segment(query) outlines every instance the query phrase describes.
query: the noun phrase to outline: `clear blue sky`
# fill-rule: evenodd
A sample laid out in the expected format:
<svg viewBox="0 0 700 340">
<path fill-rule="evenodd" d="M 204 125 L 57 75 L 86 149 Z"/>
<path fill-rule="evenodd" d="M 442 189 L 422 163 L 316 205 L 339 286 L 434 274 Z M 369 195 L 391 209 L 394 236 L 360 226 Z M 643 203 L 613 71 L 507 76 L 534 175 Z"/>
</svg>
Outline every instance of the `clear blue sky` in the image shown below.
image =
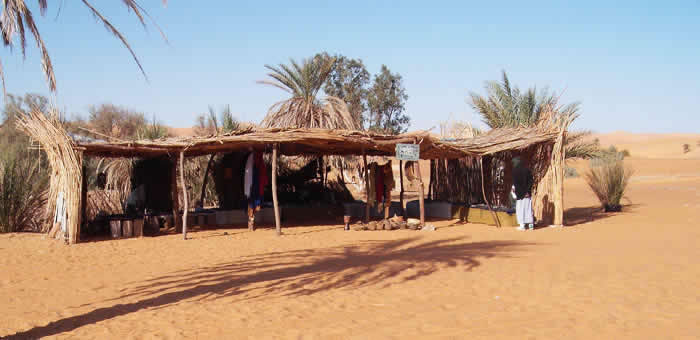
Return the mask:
<svg viewBox="0 0 700 340">
<path fill-rule="evenodd" d="M 409 97 L 406 108 L 412 120 L 411 129 L 427 129 L 449 118 L 474 122 L 480 121 L 466 102 L 469 90 L 483 93 L 484 81 L 499 79 L 503 68 L 521 89 L 534 85 L 564 92 L 563 102 L 581 101 L 583 114 L 574 127 L 603 132 L 622 130 L 634 132 L 700 132 L 700 3 L 696 1 L 635 1 L 625 2 L 599 1 L 558 2 L 508 1 L 489 2 L 449 1 L 196 1 L 170 0 L 166 8 L 157 0 L 140 1 L 167 34 L 171 44 L 167 45 L 152 26 L 146 32 L 134 16 L 117 0 L 92 1 L 126 36 L 142 62 L 151 82 L 146 82 L 126 50 L 76 1 L 65 1 L 58 18 L 58 1 L 50 2 L 46 17 L 36 19 L 53 59 L 58 84 L 57 103 L 69 113 L 85 114 L 90 105 L 109 102 L 145 112 L 174 127 L 191 126 L 199 113 L 205 112 L 210 104 L 218 108 L 228 103 L 240 120 L 259 122 L 271 104 L 286 98 L 286 92 L 255 83 L 267 74 L 263 64 L 278 64 L 326 51 L 362 59 L 372 75 L 384 64 L 402 75 Z M 27 41 L 31 47 L 24 62 L 19 49 L 1 51 L 9 93 L 35 92 L 48 94 L 34 41 Z"/>
</svg>

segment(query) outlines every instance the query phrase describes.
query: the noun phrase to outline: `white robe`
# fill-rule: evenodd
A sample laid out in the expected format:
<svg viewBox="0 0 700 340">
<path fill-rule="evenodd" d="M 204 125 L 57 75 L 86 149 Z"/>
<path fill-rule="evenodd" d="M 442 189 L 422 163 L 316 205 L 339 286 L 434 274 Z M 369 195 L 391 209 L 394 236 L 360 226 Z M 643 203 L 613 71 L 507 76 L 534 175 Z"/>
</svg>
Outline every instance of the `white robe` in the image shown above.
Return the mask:
<svg viewBox="0 0 700 340">
<path fill-rule="evenodd" d="M 253 182 L 254 160 L 254 153 L 250 153 L 247 159 L 245 167 L 244 180 L 244 184 L 243 188 L 246 198 L 250 198 L 251 194 L 251 189 Z"/>
</svg>

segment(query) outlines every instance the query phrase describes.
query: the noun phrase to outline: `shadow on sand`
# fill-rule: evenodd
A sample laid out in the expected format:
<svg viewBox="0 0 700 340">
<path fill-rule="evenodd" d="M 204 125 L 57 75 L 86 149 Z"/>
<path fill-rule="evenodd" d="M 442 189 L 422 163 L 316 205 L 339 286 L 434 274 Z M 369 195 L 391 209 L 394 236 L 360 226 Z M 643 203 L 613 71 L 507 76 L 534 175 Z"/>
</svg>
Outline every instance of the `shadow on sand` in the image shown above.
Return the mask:
<svg viewBox="0 0 700 340">
<path fill-rule="evenodd" d="M 603 208 L 599 205 L 584 207 L 578 207 L 567 209 L 564 214 L 565 218 L 565 226 L 574 226 L 599 220 L 633 211 L 641 206 L 640 204 L 628 204 L 623 206 L 622 212 L 604 212 Z"/>
<path fill-rule="evenodd" d="M 279 296 L 303 296 L 336 289 L 352 289 L 369 286 L 389 286 L 421 278 L 447 268 L 460 268 L 468 272 L 482 263 L 478 260 L 496 257 L 512 257 L 516 251 L 522 251 L 533 243 L 509 241 L 467 242 L 462 238 L 423 242 L 418 238 L 408 238 L 403 240 L 381 241 L 369 241 L 347 246 L 279 252 L 243 257 L 227 263 L 175 272 L 156 278 L 126 285 L 130 287 L 120 296 L 101 303 L 132 301 L 95 309 L 85 313 L 65 318 L 9 336 L 8 339 L 24 339 L 51 336 L 149 308 L 160 308 L 186 300 L 198 302 L 236 296 L 240 300 L 248 300 Z"/>
</svg>

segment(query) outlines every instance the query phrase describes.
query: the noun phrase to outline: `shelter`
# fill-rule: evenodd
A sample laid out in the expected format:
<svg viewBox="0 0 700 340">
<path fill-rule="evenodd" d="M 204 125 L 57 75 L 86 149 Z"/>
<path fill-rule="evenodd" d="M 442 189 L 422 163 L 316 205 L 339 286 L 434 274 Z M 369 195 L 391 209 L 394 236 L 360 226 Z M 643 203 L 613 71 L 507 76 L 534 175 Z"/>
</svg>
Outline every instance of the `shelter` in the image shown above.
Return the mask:
<svg viewBox="0 0 700 340">
<path fill-rule="evenodd" d="M 504 152 L 539 147 L 538 167 L 545 171 L 537 182 L 534 206 L 539 219 L 553 203 L 553 221 L 555 225 L 563 225 L 563 165 L 564 153 L 563 142 L 568 124 L 541 124 L 534 128 L 496 129 L 475 138 L 459 140 L 441 140 L 424 131 L 395 135 L 384 135 L 358 131 L 315 129 L 249 129 L 217 136 L 110 142 L 85 139 L 75 140 L 67 133 L 58 119 L 35 110 L 19 119 L 18 126 L 41 145 L 46 152 L 52 168 L 50 186 L 48 211 L 53 213 L 60 192 L 67 212 L 67 224 L 64 229 L 69 243 L 77 243 L 86 199 L 87 187 L 81 165 L 85 156 L 102 157 L 169 157 L 178 162 L 172 162 L 173 198 L 177 198 L 179 188 L 186 190 L 184 176 L 180 176 L 178 185 L 175 173 L 178 165 L 182 174 L 184 158 L 209 154 L 252 150 L 272 153 L 272 187 L 277 231 L 281 230 L 276 188 L 276 164 L 279 155 L 347 155 L 363 156 L 367 175 L 366 156 L 393 156 L 398 143 L 419 144 L 421 159 L 462 159 L 468 157 L 478 160 L 483 174 L 483 159 Z M 183 234 L 186 239 L 188 206 L 187 195 L 183 195 Z M 173 209 L 174 215 L 180 210 L 175 199 Z M 424 194 L 420 192 L 421 207 Z M 424 220 L 421 208 L 421 223 Z M 543 197 L 550 201 L 542 202 Z M 420 179 L 419 167 L 416 167 Z"/>
</svg>

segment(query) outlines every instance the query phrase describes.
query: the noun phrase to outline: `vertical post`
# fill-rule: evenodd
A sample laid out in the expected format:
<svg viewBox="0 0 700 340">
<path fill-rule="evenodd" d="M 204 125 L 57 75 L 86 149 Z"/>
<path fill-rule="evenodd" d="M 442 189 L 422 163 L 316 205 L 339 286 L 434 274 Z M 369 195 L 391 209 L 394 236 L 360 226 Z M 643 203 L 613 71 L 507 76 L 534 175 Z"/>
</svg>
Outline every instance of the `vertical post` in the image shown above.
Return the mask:
<svg viewBox="0 0 700 340">
<path fill-rule="evenodd" d="M 279 210 L 277 190 L 277 172 L 278 152 L 279 144 L 274 144 L 273 148 L 272 161 L 272 187 L 273 205 L 275 217 L 275 222 L 277 234 L 278 236 L 281 235 L 281 226 Z"/>
<path fill-rule="evenodd" d="M 179 212 L 179 200 L 178 185 L 177 174 L 178 160 L 173 158 L 173 162 L 171 172 L 171 181 L 172 213 L 172 224 L 173 228 L 178 228 L 176 227 L 179 223 L 179 218 L 178 220 Z"/>
<path fill-rule="evenodd" d="M 184 170 L 184 151 L 181 151 L 179 161 L 180 172 L 181 186 L 182 184 L 183 204 L 184 204 L 183 211 L 182 224 L 183 228 L 182 233 L 183 231 L 183 239 L 186 240 L 187 238 L 187 226 L 188 204 L 188 195 L 185 181 Z"/>
<path fill-rule="evenodd" d="M 564 210 L 563 193 L 564 168 L 565 152 L 564 144 L 565 134 L 565 129 L 562 128 L 556 141 L 553 152 L 553 157 L 554 159 L 552 163 L 553 170 L 554 210 L 554 220 L 553 222 L 555 226 L 563 226 L 564 222 L 564 218 L 563 214 Z"/>
<path fill-rule="evenodd" d="M 433 186 L 434 186 L 435 176 L 434 169 L 435 165 L 435 161 L 434 159 L 430 159 L 430 173 L 429 177 L 428 196 L 429 200 L 433 201 L 434 197 Z"/>
<path fill-rule="evenodd" d="M 402 217 L 406 217 L 404 205 L 404 195 L 403 174 L 403 162 L 401 159 L 399 163 L 400 165 L 400 198 L 399 196 Z"/>
<path fill-rule="evenodd" d="M 424 195 L 424 191 L 423 182 L 420 170 L 420 161 L 415 161 L 414 165 L 416 174 L 419 182 L 419 200 L 420 220 L 421 226 L 425 226 L 425 218 Z"/>
<path fill-rule="evenodd" d="M 365 176 L 365 184 L 366 196 L 365 194 L 366 200 L 365 219 L 365 223 L 368 223 L 370 218 L 369 196 L 370 192 L 369 174 L 369 170 L 367 164 L 367 159 L 365 151 L 363 150 L 362 152 L 364 168 Z"/>
<path fill-rule="evenodd" d="M 480 156 L 479 159 L 481 175 L 482 188 L 482 192 L 484 200 L 488 207 L 494 219 L 496 224 L 499 228 L 501 227 L 500 222 L 497 215 L 493 210 L 486 196 L 485 189 L 484 173 L 483 168 L 483 157 Z"/>
<path fill-rule="evenodd" d="M 388 192 L 385 188 L 384 203 L 384 219 L 388 219 L 390 216 L 389 217 L 390 212 L 390 208 L 392 200 L 391 194 L 391 190 L 388 190 Z"/>
<path fill-rule="evenodd" d="M 87 223 L 87 209 L 88 201 L 87 197 L 88 191 L 88 183 L 86 173 L 87 169 L 85 165 L 81 166 L 82 172 L 81 196 L 80 201 L 80 212 L 81 220 L 78 231 L 78 236 L 80 233 L 80 229 L 83 223 Z"/>
</svg>

